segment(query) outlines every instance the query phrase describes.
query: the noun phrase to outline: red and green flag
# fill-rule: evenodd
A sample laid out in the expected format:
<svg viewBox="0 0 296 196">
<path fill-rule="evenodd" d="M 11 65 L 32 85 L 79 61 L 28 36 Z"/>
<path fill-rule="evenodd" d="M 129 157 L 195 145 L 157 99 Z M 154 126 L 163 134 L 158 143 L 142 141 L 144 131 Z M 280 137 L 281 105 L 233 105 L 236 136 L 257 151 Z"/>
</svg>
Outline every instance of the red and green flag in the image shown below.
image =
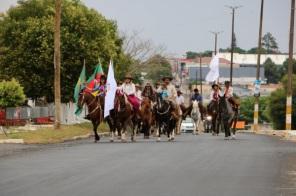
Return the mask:
<svg viewBox="0 0 296 196">
<path fill-rule="evenodd" d="M 101 64 L 99 63 L 95 68 L 94 73 L 88 78 L 87 83 L 90 83 L 94 78 L 99 77 L 104 74 Z"/>
</svg>

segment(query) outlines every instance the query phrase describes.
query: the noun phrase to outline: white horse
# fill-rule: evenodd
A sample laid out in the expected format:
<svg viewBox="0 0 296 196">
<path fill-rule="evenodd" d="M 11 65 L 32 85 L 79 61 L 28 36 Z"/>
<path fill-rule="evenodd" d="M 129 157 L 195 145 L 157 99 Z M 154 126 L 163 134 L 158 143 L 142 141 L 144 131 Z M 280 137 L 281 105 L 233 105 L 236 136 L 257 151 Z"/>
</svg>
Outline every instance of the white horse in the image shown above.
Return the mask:
<svg viewBox="0 0 296 196">
<path fill-rule="evenodd" d="M 200 126 L 202 122 L 201 113 L 199 109 L 199 102 L 195 100 L 192 103 L 192 110 L 190 115 L 193 120 L 195 124 L 195 130 L 193 132 L 194 135 L 199 134 L 202 130 L 198 127 L 203 127 L 201 126 Z"/>
</svg>

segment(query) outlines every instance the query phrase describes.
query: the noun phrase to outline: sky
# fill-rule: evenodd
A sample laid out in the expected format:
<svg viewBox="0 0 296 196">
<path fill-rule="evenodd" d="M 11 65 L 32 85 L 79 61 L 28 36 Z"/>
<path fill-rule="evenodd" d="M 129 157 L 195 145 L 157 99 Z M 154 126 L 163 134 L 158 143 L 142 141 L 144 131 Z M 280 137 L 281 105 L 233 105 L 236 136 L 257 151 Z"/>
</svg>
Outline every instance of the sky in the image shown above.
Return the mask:
<svg viewBox="0 0 296 196">
<path fill-rule="evenodd" d="M 109 19 L 116 20 L 120 31 L 126 33 L 139 32 L 142 38 L 152 40 L 155 45 L 165 45 L 167 53 L 178 56 L 182 56 L 188 51 L 202 51 L 214 49 L 214 35 L 209 31 L 223 31 L 218 38 L 218 48 L 225 48 L 230 46 L 231 36 L 231 10 L 224 6 L 243 6 L 236 11 L 235 18 L 235 32 L 238 46 L 244 49 L 249 49 L 257 46 L 258 40 L 259 28 L 260 0 L 81 0 L 89 7 L 95 9 Z M 291 0 L 265 0 L 264 10 L 263 33 L 270 32 L 274 35 L 279 45 L 279 49 L 283 52 L 288 52 L 290 13 Z M 17 0 L 0 0 L 0 12 L 7 10 L 10 6 L 16 5 Z"/>
</svg>

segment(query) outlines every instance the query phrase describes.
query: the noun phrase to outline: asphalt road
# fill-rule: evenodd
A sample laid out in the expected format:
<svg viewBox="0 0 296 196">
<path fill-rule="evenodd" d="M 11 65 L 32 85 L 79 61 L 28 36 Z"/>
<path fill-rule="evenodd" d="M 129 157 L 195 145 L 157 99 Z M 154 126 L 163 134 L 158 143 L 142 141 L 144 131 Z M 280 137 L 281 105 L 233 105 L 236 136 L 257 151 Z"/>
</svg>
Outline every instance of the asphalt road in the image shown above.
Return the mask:
<svg viewBox="0 0 296 196">
<path fill-rule="evenodd" d="M 214 137 L 206 134 L 199 136 L 188 135 L 177 137 L 176 142 L 161 142 L 157 143 L 153 140 L 146 141 L 139 139 L 138 143 L 109 143 L 107 139 L 97 144 L 93 143 L 91 139 L 67 144 L 36 147 L 29 150 L 21 151 L 0 157 L 0 196 L 117 196 L 236 196 L 249 196 L 296 195 L 296 144 L 271 137 L 246 134 L 239 134 L 237 140 L 225 141 L 222 136 Z"/>
</svg>

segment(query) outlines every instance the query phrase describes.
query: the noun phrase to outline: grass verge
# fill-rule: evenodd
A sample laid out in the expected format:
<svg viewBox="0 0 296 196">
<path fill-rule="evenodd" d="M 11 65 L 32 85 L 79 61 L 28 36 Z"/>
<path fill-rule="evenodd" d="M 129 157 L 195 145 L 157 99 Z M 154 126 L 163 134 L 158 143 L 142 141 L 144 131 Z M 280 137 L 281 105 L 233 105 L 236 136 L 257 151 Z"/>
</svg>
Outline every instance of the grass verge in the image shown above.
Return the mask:
<svg viewBox="0 0 296 196">
<path fill-rule="evenodd" d="M 93 133 L 92 128 L 92 124 L 90 123 L 81 123 L 83 124 L 67 125 L 62 125 L 60 130 L 54 130 L 54 128 L 50 127 L 39 128 L 38 130 L 32 131 L 26 131 L 14 133 L 8 133 L 6 137 L 4 134 L 0 134 L 0 139 L 23 139 L 25 143 L 30 144 L 44 144 L 55 143 L 64 142 L 65 140 L 69 140 L 77 136 L 81 136 Z M 99 126 L 98 131 L 101 132 L 105 132 L 109 131 L 108 126 L 104 123 L 103 123 Z"/>
</svg>

